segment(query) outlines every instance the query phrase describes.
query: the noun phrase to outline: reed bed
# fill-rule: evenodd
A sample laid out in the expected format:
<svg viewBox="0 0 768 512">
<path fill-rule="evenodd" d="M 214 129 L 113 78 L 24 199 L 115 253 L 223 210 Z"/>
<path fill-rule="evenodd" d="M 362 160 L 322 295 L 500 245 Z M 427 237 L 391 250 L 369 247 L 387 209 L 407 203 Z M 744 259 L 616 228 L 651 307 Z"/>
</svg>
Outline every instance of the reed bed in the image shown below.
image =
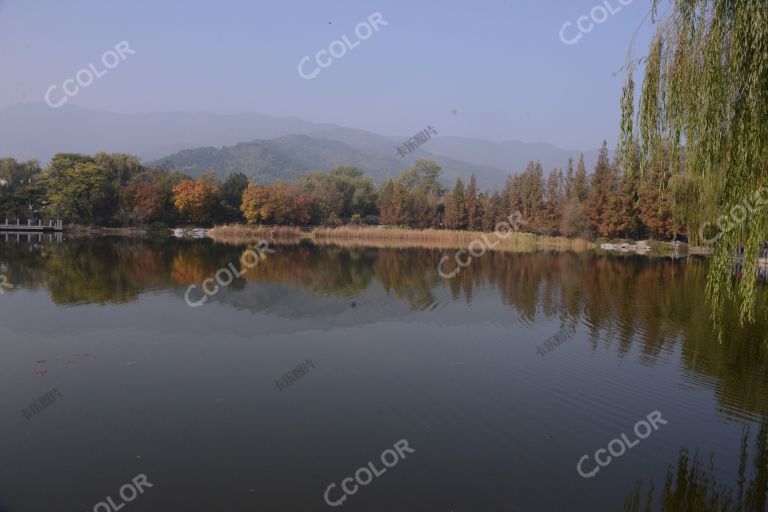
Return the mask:
<svg viewBox="0 0 768 512">
<path fill-rule="evenodd" d="M 297 227 L 273 226 L 251 226 L 236 225 L 213 228 L 208 234 L 216 240 L 231 243 L 246 243 L 262 240 L 271 240 L 297 243 L 304 237 L 320 245 L 333 245 L 363 247 L 394 248 L 462 249 L 477 240 L 493 250 L 528 252 L 542 249 L 562 251 L 583 251 L 592 249 L 596 246 L 585 239 L 570 239 L 562 237 L 548 237 L 525 233 L 510 233 L 505 239 L 494 233 L 427 229 L 422 230 L 382 227 L 359 227 L 345 226 L 334 228 L 319 227 L 309 230 L 303 230 Z"/>
<path fill-rule="evenodd" d="M 447 249 L 459 249 L 466 248 L 475 241 L 492 250 L 526 252 L 543 249 L 563 251 L 582 251 L 594 248 L 594 244 L 582 239 L 571 239 L 560 237 L 545 237 L 527 233 L 510 233 L 504 238 L 494 233 L 465 231 L 427 229 L 423 230 L 374 227 L 355 227 L 345 226 L 337 228 L 318 228 L 312 231 L 312 237 L 315 242 L 323 244 L 354 245 L 380 247 L 413 247 Z"/>
<path fill-rule="evenodd" d="M 308 234 L 298 227 L 288 226 L 270 226 L 258 225 L 252 226 L 248 225 L 236 224 L 237 225 L 217 226 L 208 231 L 208 235 L 216 241 L 225 243 L 241 245 L 261 241 L 277 241 L 283 243 L 296 243 Z"/>
</svg>

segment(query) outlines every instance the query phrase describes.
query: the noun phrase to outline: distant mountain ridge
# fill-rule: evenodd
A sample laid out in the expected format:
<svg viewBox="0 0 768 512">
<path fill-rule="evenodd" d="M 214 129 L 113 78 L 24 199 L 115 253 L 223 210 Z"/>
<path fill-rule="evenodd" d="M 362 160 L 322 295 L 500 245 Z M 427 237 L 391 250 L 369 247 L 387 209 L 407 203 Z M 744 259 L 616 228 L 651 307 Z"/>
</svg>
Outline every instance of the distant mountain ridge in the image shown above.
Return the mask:
<svg viewBox="0 0 768 512">
<path fill-rule="evenodd" d="M 137 154 L 144 162 L 163 162 L 194 174 L 213 168 L 223 174 L 238 170 L 261 180 L 292 179 L 314 170 L 326 170 L 339 165 L 357 165 L 379 181 L 395 175 L 421 157 L 436 160 L 444 169 L 446 182 L 475 173 L 481 186 L 501 185 L 509 174 L 523 171 L 528 161 L 541 161 L 546 171 L 554 167 L 565 168 L 569 156 L 578 159 L 578 151 L 563 150 L 547 143 L 531 144 L 515 141 L 498 142 L 449 136 L 436 136 L 405 158 L 397 156 L 396 147 L 409 137 L 382 136 L 371 132 L 327 123 L 314 123 L 291 117 L 280 117 L 255 113 L 225 114 L 170 112 L 141 114 L 123 114 L 91 110 L 69 105 L 53 110 L 42 103 L 23 103 L 0 109 L 0 157 L 39 160 L 44 166 L 56 152 L 78 152 L 92 154 L 101 151 Z M 593 167 L 598 150 L 584 151 L 587 168 Z"/>
<path fill-rule="evenodd" d="M 374 158 L 342 142 L 320 139 L 304 135 L 289 135 L 270 140 L 255 140 L 221 148 L 205 147 L 184 150 L 149 163 L 168 169 L 177 170 L 195 177 L 208 170 L 216 170 L 221 176 L 240 171 L 256 182 L 272 182 L 279 179 L 294 180 L 314 170 L 326 170 L 343 165 L 353 165 L 364 169 L 377 180 L 384 180 L 403 164 L 392 158 Z"/>
<path fill-rule="evenodd" d="M 294 180 L 313 171 L 325 171 L 344 165 L 358 166 L 379 183 L 397 175 L 416 160 L 416 156 L 406 159 L 363 151 L 343 142 L 302 135 L 289 135 L 270 140 L 258 140 L 219 148 L 207 147 L 184 150 L 149 163 L 149 164 L 179 171 L 194 177 L 209 170 L 216 170 L 221 177 L 236 172 L 241 172 L 256 182 L 269 183 L 280 179 Z M 415 152 L 420 156 L 438 161 L 444 172 L 444 181 L 449 182 L 458 177 L 476 173 L 480 183 L 493 184 L 501 171 L 478 165 L 472 165 L 445 157 Z"/>
</svg>

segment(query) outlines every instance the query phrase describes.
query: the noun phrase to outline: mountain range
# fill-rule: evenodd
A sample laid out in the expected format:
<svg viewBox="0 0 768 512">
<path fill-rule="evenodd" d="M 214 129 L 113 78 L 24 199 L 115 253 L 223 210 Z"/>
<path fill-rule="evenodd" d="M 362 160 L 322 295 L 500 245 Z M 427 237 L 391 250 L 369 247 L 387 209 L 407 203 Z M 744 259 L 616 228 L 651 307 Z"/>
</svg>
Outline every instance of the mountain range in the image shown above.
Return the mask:
<svg viewBox="0 0 768 512">
<path fill-rule="evenodd" d="M 502 184 L 507 176 L 524 170 L 529 161 L 540 161 L 546 171 L 566 166 L 569 156 L 576 160 L 583 151 L 588 169 L 594 166 L 598 150 L 565 150 L 548 143 L 526 143 L 518 141 L 495 142 L 490 140 L 438 135 L 404 157 L 399 157 L 396 150 L 410 135 L 386 136 L 363 130 L 325 123 L 315 123 L 291 117 L 281 117 L 255 113 L 229 114 L 171 112 L 126 114 L 99 111 L 68 105 L 58 109 L 51 109 L 43 103 L 21 103 L 0 110 L 0 158 L 38 159 L 44 166 L 56 152 L 76 152 L 92 154 L 101 151 L 130 153 L 139 156 L 144 162 L 175 169 L 194 176 L 211 169 L 216 170 L 222 178 L 231 172 L 243 172 L 254 180 L 269 182 L 279 179 L 294 179 L 314 170 L 328 170 L 339 165 L 357 165 L 379 182 L 394 176 L 420 158 L 436 160 L 444 169 L 444 181 L 449 184 L 458 176 L 467 178 L 474 173 L 482 187 Z"/>
</svg>

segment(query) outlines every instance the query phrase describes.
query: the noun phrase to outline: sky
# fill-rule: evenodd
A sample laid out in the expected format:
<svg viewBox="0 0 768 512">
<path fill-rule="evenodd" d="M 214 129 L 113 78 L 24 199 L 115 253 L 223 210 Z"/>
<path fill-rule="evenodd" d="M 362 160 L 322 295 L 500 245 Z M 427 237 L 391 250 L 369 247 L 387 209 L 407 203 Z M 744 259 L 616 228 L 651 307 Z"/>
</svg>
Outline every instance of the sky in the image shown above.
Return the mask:
<svg viewBox="0 0 768 512">
<path fill-rule="evenodd" d="M 228 113 L 255 112 L 337 124 L 387 135 L 408 135 L 433 125 L 440 135 L 550 143 L 566 149 L 598 147 L 604 138 L 613 146 L 619 133 L 619 102 L 624 75 L 615 73 L 625 64 L 633 35 L 639 27 L 634 57 L 645 54 L 654 28 L 648 16 L 650 0 L 227 0 L 210 1 L 192 0 L 0 0 L 0 109 L 21 102 L 43 102 L 46 91 L 54 84 L 53 102 L 63 98 L 62 83 L 93 63 L 100 77 L 67 99 L 70 104 L 92 109 L 126 113 L 178 111 Z M 124 40 L 132 51 L 111 69 L 105 68 L 102 57 Z M 315 55 L 345 37 L 353 49 L 331 46 L 338 58 L 321 53 L 319 68 Z M 306 77 L 320 70 L 312 79 L 301 78 L 298 64 L 306 56 L 302 71 Z M 583 15 L 582 28 L 591 30 L 582 34 L 576 23 Z M 368 20 L 371 15 L 380 20 L 374 28 Z"/>
</svg>

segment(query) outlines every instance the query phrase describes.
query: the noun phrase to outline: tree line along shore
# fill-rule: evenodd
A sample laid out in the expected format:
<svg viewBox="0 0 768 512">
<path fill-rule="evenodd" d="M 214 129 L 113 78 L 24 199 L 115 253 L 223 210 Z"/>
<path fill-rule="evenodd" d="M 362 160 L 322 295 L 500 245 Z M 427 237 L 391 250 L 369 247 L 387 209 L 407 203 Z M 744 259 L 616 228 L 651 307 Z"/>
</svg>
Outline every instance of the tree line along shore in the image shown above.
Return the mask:
<svg viewBox="0 0 768 512">
<path fill-rule="evenodd" d="M 670 240 L 688 236 L 672 186 L 675 178 L 668 163 L 658 162 L 644 173 L 621 168 L 619 160 L 610 158 L 607 143 L 603 143 L 596 166 L 588 172 L 583 159 L 567 161 L 565 169 L 552 169 L 546 176 L 540 163 L 530 162 L 524 171 L 508 177 L 504 186 L 481 192 L 473 175 L 466 181 L 459 177 L 451 188 L 442 185 L 442 170 L 436 162 L 421 159 L 396 177 L 378 185 L 358 167 L 342 166 L 327 172 L 314 172 L 294 181 L 253 183 L 242 173 L 233 173 L 220 182 L 214 170 L 194 178 L 177 171 L 145 166 L 134 156 L 121 153 L 88 155 L 65 153 L 55 155 L 48 166 L 42 169 L 36 161 L 0 160 L 0 218 L 62 218 L 67 224 L 119 228 L 165 229 L 181 225 L 211 226 L 246 225 L 293 228 L 305 226 L 324 228 L 375 226 L 397 227 L 384 233 L 368 230 L 338 231 L 339 238 L 362 237 L 370 238 L 459 239 L 446 231 L 489 232 L 514 213 L 520 218 L 516 230 L 545 239 L 585 239 L 606 238 Z M 436 233 L 404 234 L 414 230 L 430 230 Z M 331 236 L 328 231 L 315 230 L 320 237 Z M 233 230 L 218 229 L 220 235 Z"/>
</svg>

